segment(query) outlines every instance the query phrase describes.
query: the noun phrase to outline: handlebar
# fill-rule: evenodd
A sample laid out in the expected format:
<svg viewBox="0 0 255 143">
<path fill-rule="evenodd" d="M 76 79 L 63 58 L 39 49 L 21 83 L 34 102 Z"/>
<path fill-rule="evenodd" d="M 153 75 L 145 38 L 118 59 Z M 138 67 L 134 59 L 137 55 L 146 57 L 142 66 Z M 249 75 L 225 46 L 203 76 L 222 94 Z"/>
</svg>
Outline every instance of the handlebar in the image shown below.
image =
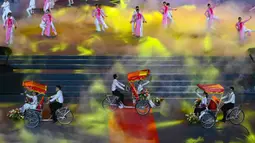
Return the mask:
<svg viewBox="0 0 255 143">
<path fill-rule="evenodd" d="M 125 91 L 130 91 L 130 87 L 126 85 L 125 87 Z"/>
</svg>

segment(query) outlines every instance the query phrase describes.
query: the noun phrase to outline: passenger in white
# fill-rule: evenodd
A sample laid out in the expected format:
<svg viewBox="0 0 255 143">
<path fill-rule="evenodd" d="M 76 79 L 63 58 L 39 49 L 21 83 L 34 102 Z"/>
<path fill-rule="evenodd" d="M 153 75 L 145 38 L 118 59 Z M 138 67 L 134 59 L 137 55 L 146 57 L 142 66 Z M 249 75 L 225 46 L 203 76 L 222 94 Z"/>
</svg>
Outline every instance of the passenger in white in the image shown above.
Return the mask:
<svg viewBox="0 0 255 143">
<path fill-rule="evenodd" d="M 55 112 L 60 108 L 63 106 L 63 100 L 64 102 L 63 95 L 63 94 L 61 90 L 61 86 L 57 85 L 56 87 L 56 91 L 57 93 L 49 98 L 52 98 L 49 100 L 50 104 L 49 106 L 50 106 L 52 116 L 53 122 L 57 122 L 57 118 Z"/>
<path fill-rule="evenodd" d="M 142 81 L 140 81 L 139 80 L 137 89 L 138 95 L 143 94 L 143 92 L 147 92 L 145 91 L 144 90 L 144 86 L 148 85 L 150 82 L 151 81 L 148 81 L 142 84 Z M 155 105 L 151 99 L 150 97 L 150 93 L 147 97 L 148 100 L 151 107 L 155 107 Z M 135 103 L 135 101 L 132 102 Z"/>
<path fill-rule="evenodd" d="M 122 89 L 120 90 L 125 90 L 125 85 L 121 83 L 116 79 L 118 78 L 117 74 L 115 74 L 113 75 L 113 79 L 112 88 L 111 86 L 112 93 L 114 96 L 118 96 L 119 98 L 117 101 L 118 106 L 119 104 L 119 108 L 124 108 L 122 107 L 125 105 L 121 104 L 121 102 L 124 103 L 124 95 L 116 88 Z"/>
<path fill-rule="evenodd" d="M 35 0 L 30 0 L 29 5 L 29 6 L 26 10 L 28 14 L 28 17 L 32 17 L 30 16 L 34 13 L 34 9 L 36 8 L 36 5 Z"/>
<path fill-rule="evenodd" d="M 27 97 L 32 99 L 33 100 L 29 103 L 25 103 L 20 109 L 20 110 L 23 114 L 27 109 L 36 109 L 38 103 L 37 94 L 36 92 L 32 92 L 32 95 L 26 94 Z"/>
<path fill-rule="evenodd" d="M 7 18 L 8 13 L 10 13 L 11 12 L 10 8 L 10 4 L 8 0 L 4 0 L 4 2 L 1 6 L 2 9 L 3 7 L 2 20 L 4 23 Z"/>
<path fill-rule="evenodd" d="M 234 87 L 230 87 L 230 91 L 226 96 L 222 97 L 222 100 L 228 99 L 225 101 L 224 100 L 224 104 L 221 108 L 221 109 L 223 112 L 223 119 L 220 121 L 224 122 L 226 121 L 227 111 L 233 108 L 234 108 L 235 102 L 235 100 Z"/>
<path fill-rule="evenodd" d="M 201 100 L 201 102 L 199 106 L 195 108 L 194 113 L 198 116 L 200 116 L 201 112 L 205 110 L 208 105 L 208 95 L 205 91 L 203 94 L 204 95 L 200 95 L 197 91 L 196 93 L 197 95 Z"/>
</svg>

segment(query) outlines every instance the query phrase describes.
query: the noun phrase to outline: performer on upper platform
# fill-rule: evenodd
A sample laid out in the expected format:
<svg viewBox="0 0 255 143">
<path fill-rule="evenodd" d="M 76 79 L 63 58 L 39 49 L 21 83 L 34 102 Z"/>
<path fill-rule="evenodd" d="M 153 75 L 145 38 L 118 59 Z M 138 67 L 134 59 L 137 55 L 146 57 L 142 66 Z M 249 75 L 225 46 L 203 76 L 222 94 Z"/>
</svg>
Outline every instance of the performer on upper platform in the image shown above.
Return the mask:
<svg viewBox="0 0 255 143">
<path fill-rule="evenodd" d="M 102 30 L 105 31 L 105 29 L 109 28 L 108 27 L 105 22 L 104 19 L 106 17 L 107 17 L 104 12 L 101 8 L 101 5 L 99 4 L 94 5 L 96 6 L 96 9 L 93 11 L 92 16 L 96 18 L 95 19 L 96 31 L 99 32 L 101 31 L 100 25 L 102 26 Z"/>
<path fill-rule="evenodd" d="M 168 8 L 168 12 L 167 19 L 169 19 L 168 25 L 169 24 L 173 23 L 173 17 L 172 13 L 173 9 L 175 11 L 178 9 L 176 8 L 172 8 L 170 7 L 170 3 L 168 3 L 166 4 Z"/>
<path fill-rule="evenodd" d="M 9 12 L 7 16 L 7 18 L 4 23 L 4 26 L 3 26 L 6 31 L 6 41 L 5 39 L 6 44 L 12 44 L 13 42 L 13 32 L 15 27 L 15 29 L 17 28 L 16 25 L 17 25 L 16 21 L 13 17 L 11 12 Z"/>
<path fill-rule="evenodd" d="M 26 10 L 28 14 L 28 17 L 32 17 L 30 16 L 35 12 L 32 10 L 36 8 L 36 5 L 35 0 L 30 0 L 29 5 L 29 6 Z"/>
<path fill-rule="evenodd" d="M 132 15 L 132 19 L 134 19 L 137 13 L 137 11 L 135 10 L 139 9 L 139 5 L 138 7 L 137 5 Z M 134 35 L 134 30 L 135 22 L 132 21 L 132 35 Z"/>
<path fill-rule="evenodd" d="M 208 6 L 208 8 L 205 13 L 204 13 L 207 18 L 207 28 L 209 31 L 212 27 L 214 20 L 218 20 L 220 19 L 216 16 L 215 16 L 214 12 L 214 8 L 217 6 L 211 6 L 211 4 L 206 5 Z"/>
<path fill-rule="evenodd" d="M 50 10 L 50 0 L 44 0 L 44 4 L 43 11 L 46 12 L 48 10 Z"/>
<path fill-rule="evenodd" d="M 140 13 L 139 9 L 136 9 L 137 14 L 133 17 L 130 23 L 135 22 L 135 36 L 140 37 L 144 36 L 143 35 L 143 23 L 146 23 L 146 20 L 145 20 L 143 15 Z"/>
<path fill-rule="evenodd" d="M 242 18 L 240 17 L 238 17 L 238 21 L 235 26 L 239 34 L 239 39 L 241 44 L 243 44 L 244 40 L 245 40 L 245 36 L 247 36 L 244 34 L 248 34 L 246 35 L 251 36 L 251 32 L 254 32 L 254 30 L 248 29 L 244 26 L 245 23 L 249 21 L 252 17 L 250 15 L 250 18 L 246 20 L 242 21 Z"/>
<path fill-rule="evenodd" d="M 44 15 L 43 15 L 41 24 L 40 25 L 41 29 L 42 27 L 42 35 L 44 35 L 48 37 L 52 36 L 51 35 L 51 31 L 55 32 L 54 33 L 56 37 L 57 33 L 55 27 L 53 23 L 53 18 L 51 14 L 49 8 Z M 52 30 L 51 29 L 52 27 Z"/>
<path fill-rule="evenodd" d="M 160 11 L 163 15 L 162 21 L 163 27 L 167 28 L 165 27 L 167 27 L 167 23 L 168 11 L 168 10 L 167 4 L 164 0 L 163 5 Z"/>
<path fill-rule="evenodd" d="M 68 0 L 68 6 L 72 6 L 74 3 L 74 1 L 72 0 Z"/>
<path fill-rule="evenodd" d="M 53 9 L 55 5 L 56 0 L 50 0 L 50 7 L 49 5 L 50 9 Z"/>
<path fill-rule="evenodd" d="M 1 6 L 2 9 L 3 7 L 2 20 L 4 24 L 6 18 L 7 18 L 8 13 L 12 12 L 11 11 L 10 8 L 10 4 L 8 0 L 4 0 L 4 2 Z"/>
</svg>

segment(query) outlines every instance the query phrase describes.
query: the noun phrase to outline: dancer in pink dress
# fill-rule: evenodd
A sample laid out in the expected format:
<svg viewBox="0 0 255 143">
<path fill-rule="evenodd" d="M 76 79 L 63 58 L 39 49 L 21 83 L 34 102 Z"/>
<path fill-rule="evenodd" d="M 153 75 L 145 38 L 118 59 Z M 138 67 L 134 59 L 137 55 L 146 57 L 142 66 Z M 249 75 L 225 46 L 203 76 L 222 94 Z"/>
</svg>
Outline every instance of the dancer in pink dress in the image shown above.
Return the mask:
<svg viewBox="0 0 255 143">
<path fill-rule="evenodd" d="M 51 35 L 51 31 L 53 31 L 56 37 L 57 33 L 55 27 L 53 23 L 53 18 L 51 14 L 49 9 L 45 11 L 47 12 L 43 15 L 41 24 L 40 25 L 41 29 L 42 27 L 42 35 L 44 34 L 45 36 L 50 37 Z"/>
<path fill-rule="evenodd" d="M 248 29 L 244 26 L 245 23 L 249 21 L 252 17 L 250 15 L 250 18 L 246 20 L 242 21 L 242 18 L 240 17 L 238 17 L 238 21 L 235 26 L 239 34 L 239 39 L 241 44 L 243 44 L 245 39 L 246 34 L 249 36 L 251 36 L 251 32 L 254 32 L 254 30 Z"/>
<path fill-rule="evenodd" d="M 139 12 L 139 9 L 136 10 L 137 13 L 133 18 L 130 23 L 135 22 L 135 27 L 134 31 L 135 29 L 134 33 L 135 31 L 135 36 L 138 37 L 142 37 L 143 35 L 143 23 L 146 23 L 146 20 L 145 20 L 143 15 Z"/>
<path fill-rule="evenodd" d="M 176 8 L 172 8 L 170 7 L 170 3 L 167 3 L 163 2 L 163 6 L 161 10 L 162 15 L 163 13 L 163 18 L 162 23 L 164 28 L 167 28 L 173 21 L 172 14 L 172 10 L 178 10 Z"/>
<path fill-rule="evenodd" d="M 4 23 L 4 26 L 3 26 L 6 31 L 6 39 L 5 41 L 7 45 L 8 43 L 8 45 L 13 43 L 13 34 L 14 28 L 16 29 L 17 27 L 16 26 L 17 24 L 15 19 L 13 18 L 12 13 L 8 13 L 7 18 Z"/>
<path fill-rule="evenodd" d="M 220 19 L 216 16 L 215 16 L 214 12 L 214 8 L 217 6 L 213 6 L 212 8 L 211 4 L 206 5 L 208 6 L 208 8 L 204 14 L 207 18 L 207 29 L 210 30 L 211 30 L 214 20 L 218 20 Z"/>
<path fill-rule="evenodd" d="M 137 13 L 136 10 L 139 9 L 139 5 L 138 7 L 137 5 L 132 15 L 132 19 L 134 19 Z M 132 22 L 132 35 L 134 35 L 134 30 L 135 22 Z"/>
<path fill-rule="evenodd" d="M 99 32 L 101 31 L 100 25 L 102 26 L 102 30 L 105 31 L 105 29 L 109 28 L 108 27 L 105 22 L 104 19 L 106 17 L 107 17 L 104 12 L 101 8 L 101 5 L 99 4 L 94 5 L 96 6 L 96 9 L 93 11 L 92 16 L 96 18 L 95 19 L 96 31 Z"/>
<path fill-rule="evenodd" d="M 163 15 L 163 19 L 162 20 L 163 27 L 167 28 L 165 27 L 167 27 L 168 20 L 167 16 L 168 18 L 168 8 L 166 4 L 167 4 L 164 0 L 163 5 L 160 11 Z"/>
<path fill-rule="evenodd" d="M 170 7 L 170 3 L 165 4 L 167 5 L 168 9 L 168 13 L 167 17 L 169 20 L 168 24 L 174 23 L 173 22 L 173 17 L 172 13 L 173 9 L 175 11 L 178 9 L 176 8 L 172 8 Z"/>
</svg>

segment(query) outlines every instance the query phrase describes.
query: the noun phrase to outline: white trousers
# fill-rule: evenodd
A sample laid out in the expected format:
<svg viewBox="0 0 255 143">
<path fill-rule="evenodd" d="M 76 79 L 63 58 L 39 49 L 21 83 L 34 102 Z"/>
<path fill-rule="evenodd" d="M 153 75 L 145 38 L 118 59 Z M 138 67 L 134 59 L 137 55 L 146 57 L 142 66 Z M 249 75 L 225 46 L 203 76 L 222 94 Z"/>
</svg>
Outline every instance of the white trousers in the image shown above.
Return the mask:
<svg viewBox="0 0 255 143">
<path fill-rule="evenodd" d="M 37 8 L 34 6 L 29 6 L 26 10 L 28 14 L 28 16 L 31 16 L 32 12 L 33 14 L 33 9 Z"/>
<path fill-rule="evenodd" d="M 31 109 L 36 109 L 37 105 L 33 105 L 26 103 L 20 108 L 20 110 L 23 114 L 26 110 Z"/>
<path fill-rule="evenodd" d="M 213 29 L 213 24 L 215 20 L 219 21 L 219 18 L 216 16 L 214 15 L 210 17 L 207 17 L 207 30 L 211 31 L 209 30 Z"/>
<path fill-rule="evenodd" d="M 99 22 L 98 18 L 95 18 L 96 31 L 100 31 L 99 32 L 101 31 L 100 25 L 102 25 L 102 29 L 103 31 L 108 28 L 108 27 L 105 22 L 102 16 L 100 16 L 100 20 L 102 23 Z"/>
<path fill-rule="evenodd" d="M 135 22 L 132 22 L 132 33 L 134 33 L 134 30 Z"/>
<path fill-rule="evenodd" d="M 44 11 L 45 13 L 47 9 L 48 10 L 50 7 L 50 2 L 47 2 L 44 7 Z"/>
<path fill-rule="evenodd" d="M 69 4 L 68 5 L 72 6 L 70 5 L 74 4 L 74 1 L 72 0 L 68 0 Z"/>
<path fill-rule="evenodd" d="M 45 31 L 46 25 L 46 23 L 42 21 L 39 26 L 40 26 L 40 27 L 42 30 L 41 35 L 43 36 Z"/>
<path fill-rule="evenodd" d="M 7 9 L 8 10 L 4 10 L 2 16 L 2 18 L 3 24 L 7 18 L 8 13 L 11 12 L 11 11 Z"/>
</svg>

